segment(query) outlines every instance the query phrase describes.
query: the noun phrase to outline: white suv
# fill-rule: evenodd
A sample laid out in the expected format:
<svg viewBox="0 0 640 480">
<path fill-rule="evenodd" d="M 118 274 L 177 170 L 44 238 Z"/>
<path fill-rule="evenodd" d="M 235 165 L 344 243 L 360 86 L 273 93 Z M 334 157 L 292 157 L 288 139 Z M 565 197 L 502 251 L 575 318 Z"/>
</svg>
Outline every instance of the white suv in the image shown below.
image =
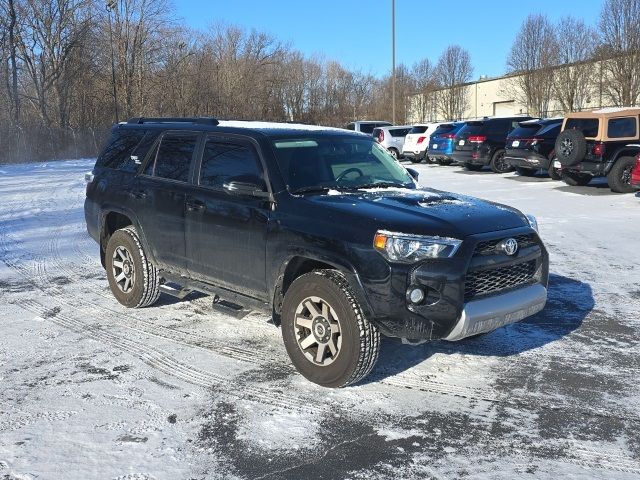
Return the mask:
<svg viewBox="0 0 640 480">
<path fill-rule="evenodd" d="M 411 124 L 404 126 L 396 126 L 378 127 L 373 130 L 373 137 L 379 144 L 387 149 L 394 158 L 398 159 L 402 151 L 406 136 L 412 128 Z"/>
<path fill-rule="evenodd" d="M 346 129 L 354 131 L 371 135 L 374 129 L 378 127 L 388 126 L 392 126 L 393 124 L 389 122 L 385 121 L 369 120 L 371 121 L 356 121 L 349 123 L 346 127 Z"/>
<path fill-rule="evenodd" d="M 414 163 L 419 163 L 427 157 L 427 150 L 429 143 L 429 139 L 432 134 L 442 123 L 426 123 L 422 124 L 415 124 L 406 136 L 402 151 L 402 155 L 410 160 Z"/>
</svg>

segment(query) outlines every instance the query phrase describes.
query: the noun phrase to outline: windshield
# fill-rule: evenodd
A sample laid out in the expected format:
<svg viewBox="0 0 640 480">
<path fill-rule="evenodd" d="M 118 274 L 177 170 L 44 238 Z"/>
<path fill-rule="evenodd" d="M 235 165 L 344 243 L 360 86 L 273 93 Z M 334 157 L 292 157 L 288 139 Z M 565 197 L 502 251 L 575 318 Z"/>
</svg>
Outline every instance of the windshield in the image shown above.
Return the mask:
<svg viewBox="0 0 640 480">
<path fill-rule="evenodd" d="M 292 193 L 328 189 L 346 190 L 362 188 L 372 188 L 378 186 L 395 186 L 415 189 L 414 181 L 405 168 L 398 163 L 388 152 L 371 138 L 357 138 L 349 136 L 331 137 L 321 136 L 307 138 L 281 139 L 272 140 L 277 163 L 285 182 Z"/>
</svg>

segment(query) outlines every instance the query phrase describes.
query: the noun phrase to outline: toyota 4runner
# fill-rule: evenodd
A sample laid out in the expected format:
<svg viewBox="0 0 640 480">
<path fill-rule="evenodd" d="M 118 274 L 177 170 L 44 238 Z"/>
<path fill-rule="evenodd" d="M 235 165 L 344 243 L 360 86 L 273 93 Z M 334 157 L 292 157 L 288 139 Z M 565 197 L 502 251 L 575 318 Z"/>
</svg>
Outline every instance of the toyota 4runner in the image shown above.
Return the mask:
<svg viewBox="0 0 640 480">
<path fill-rule="evenodd" d="M 417 172 L 406 169 L 372 138 L 343 130 L 299 125 L 246 122 L 218 122 L 213 119 L 136 119 L 117 125 L 87 179 L 85 213 L 88 232 L 97 242 L 111 291 L 121 304 L 134 308 L 154 305 L 162 291 L 180 297 L 195 289 L 232 304 L 265 311 L 280 325 L 285 347 L 299 373 L 322 386 L 339 387 L 359 381 L 371 371 L 378 357 L 381 334 L 417 342 L 441 339 L 455 341 L 516 322 L 543 309 L 547 298 L 548 256 L 533 219 L 512 208 L 468 197 L 417 186 Z"/>
<path fill-rule="evenodd" d="M 640 140 L 640 108 L 609 108 L 568 114 L 564 120 L 562 130 L 556 141 L 555 148 L 555 167 L 560 168 L 563 180 L 569 185 L 580 186 L 588 184 L 594 177 L 606 177 L 611 190 L 620 193 L 630 193 L 636 190 L 631 184 L 631 171 L 635 163 L 634 157 L 637 153 L 637 147 Z"/>
</svg>

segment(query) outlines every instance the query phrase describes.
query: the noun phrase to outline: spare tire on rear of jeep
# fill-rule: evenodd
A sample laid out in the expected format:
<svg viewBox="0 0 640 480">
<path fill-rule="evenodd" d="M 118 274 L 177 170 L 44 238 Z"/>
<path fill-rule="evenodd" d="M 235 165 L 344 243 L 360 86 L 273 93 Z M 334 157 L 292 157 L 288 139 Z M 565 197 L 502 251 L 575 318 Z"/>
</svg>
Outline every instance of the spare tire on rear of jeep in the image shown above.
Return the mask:
<svg viewBox="0 0 640 480">
<path fill-rule="evenodd" d="M 561 132 L 556 139 L 555 148 L 556 157 L 564 167 L 572 166 L 582 161 L 586 154 L 587 147 L 585 137 L 582 131 L 575 129 L 569 129 Z"/>
</svg>

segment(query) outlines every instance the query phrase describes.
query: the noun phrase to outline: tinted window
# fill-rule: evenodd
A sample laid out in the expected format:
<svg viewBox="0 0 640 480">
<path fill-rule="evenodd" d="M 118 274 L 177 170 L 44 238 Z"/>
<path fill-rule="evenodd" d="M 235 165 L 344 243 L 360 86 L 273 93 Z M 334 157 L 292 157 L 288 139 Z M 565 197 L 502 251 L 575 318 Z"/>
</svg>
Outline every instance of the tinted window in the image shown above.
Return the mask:
<svg viewBox="0 0 640 480">
<path fill-rule="evenodd" d="M 346 127 L 346 129 L 351 130 L 355 130 L 355 125 L 353 123 L 349 123 Z"/>
<path fill-rule="evenodd" d="M 150 173 L 151 164 L 146 171 L 156 177 L 186 182 L 188 181 L 189 171 L 191 162 L 198 138 L 198 134 L 194 132 L 186 132 L 184 133 L 170 133 L 163 136 L 158 149 L 153 169 Z"/>
<path fill-rule="evenodd" d="M 543 127 L 543 129 L 538 132 L 538 135 L 544 135 L 548 137 L 557 137 L 560 132 L 561 124 L 562 123 L 553 123 L 555 124 L 550 124 Z"/>
<path fill-rule="evenodd" d="M 636 121 L 635 117 L 626 117 L 624 118 L 620 118 L 610 119 L 608 123 L 608 128 L 607 132 L 608 137 L 613 138 L 625 138 L 632 137 L 636 136 Z"/>
<path fill-rule="evenodd" d="M 516 138 L 533 138 L 538 131 L 540 130 L 541 126 L 540 124 L 523 124 L 525 125 L 520 125 L 515 128 L 509 135 L 509 137 Z"/>
<path fill-rule="evenodd" d="M 484 123 L 478 122 L 469 122 L 462 128 L 460 130 L 457 135 L 460 136 L 466 136 L 475 135 L 481 132 Z"/>
<path fill-rule="evenodd" d="M 129 159 L 134 150 L 144 137 L 146 131 L 141 129 L 131 129 L 127 130 L 120 130 L 113 132 L 107 143 L 102 153 L 97 160 L 96 165 L 104 167 L 117 169 L 129 163 L 134 163 Z"/>
<path fill-rule="evenodd" d="M 376 124 L 372 124 L 374 123 L 370 124 L 360 124 L 360 131 L 363 133 L 372 133 L 374 128 L 376 127 Z"/>
<path fill-rule="evenodd" d="M 567 119 L 565 126 L 565 130 L 574 129 L 581 130 L 585 137 L 593 138 L 598 136 L 599 119 L 597 119 L 569 118 L 571 119 Z"/>
<path fill-rule="evenodd" d="M 409 131 L 409 129 L 405 128 L 401 129 L 390 129 L 389 131 L 393 137 L 403 137 L 407 135 Z"/>
<path fill-rule="evenodd" d="M 484 134 L 495 135 L 507 135 L 507 134 L 511 128 L 511 120 L 500 120 L 498 121 L 494 121 L 486 122 L 484 130 Z"/>
<path fill-rule="evenodd" d="M 408 132 L 411 134 L 420 134 L 426 132 L 426 130 L 429 128 L 426 126 L 415 126 Z"/>
<path fill-rule="evenodd" d="M 223 143 L 219 143 L 212 139 L 208 139 L 205 145 L 200 172 L 200 185 L 217 188 L 222 188 L 224 183 L 233 179 L 250 182 L 255 181 L 255 178 L 262 178 L 262 168 L 255 152 L 251 147 L 242 145 Z"/>
</svg>

